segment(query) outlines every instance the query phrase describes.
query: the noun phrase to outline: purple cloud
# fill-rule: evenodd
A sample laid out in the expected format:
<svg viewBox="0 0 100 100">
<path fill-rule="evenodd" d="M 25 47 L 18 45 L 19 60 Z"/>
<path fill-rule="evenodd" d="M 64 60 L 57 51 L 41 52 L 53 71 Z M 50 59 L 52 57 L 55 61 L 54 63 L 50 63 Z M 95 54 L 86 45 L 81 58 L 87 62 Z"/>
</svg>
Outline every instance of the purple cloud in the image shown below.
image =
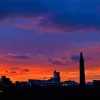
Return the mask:
<svg viewBox="0 0 100 100">
<path fill-rule="evenodd" d="M 31 56 L 28 54 L 18 54 L 10 53 L 8 54 L 1 54 L 0 57 L 2 59 L 10 59 L 8 58 L 13 59 L 19 59 L 26 60 L 31 59 Z"/>
<path fill-rule="evenodd" d="M 78 55 L 72 55 L 71 58 L 73 62 L 78 62 L 80 58 L 80 56 Z M 86 60 L 87 61 L 92 59 L 93 58 L 87 56 L 83 58 Z"/>
<path fill-rule="evenodd" d="M 18 59 L 31 59 L 31 57 L 27 55 L 21 54 L 9 54 L 10 59 L 11 58 Z"/>
<path fill-rule="evenodd" d="M 65 61 L 59 60 L 48 59 L 49 62 L 55 65 L 67 65 L 67 63 Z"/>
</svg>

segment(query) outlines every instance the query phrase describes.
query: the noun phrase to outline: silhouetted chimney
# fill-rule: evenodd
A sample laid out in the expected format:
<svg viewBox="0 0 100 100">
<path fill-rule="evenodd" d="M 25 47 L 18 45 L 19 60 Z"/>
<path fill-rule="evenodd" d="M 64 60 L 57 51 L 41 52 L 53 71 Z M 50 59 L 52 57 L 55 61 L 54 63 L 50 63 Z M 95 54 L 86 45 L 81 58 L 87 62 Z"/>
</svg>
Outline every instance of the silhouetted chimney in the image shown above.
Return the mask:
<svg viewBox="0 0 100 100">
<path fill-rule="evenodd" d="M 84 59 L 81 51 L 80 56 L 80 86 L 84 87 L 85 85 L 85 72 L 84 63 Z"/>
</svg>

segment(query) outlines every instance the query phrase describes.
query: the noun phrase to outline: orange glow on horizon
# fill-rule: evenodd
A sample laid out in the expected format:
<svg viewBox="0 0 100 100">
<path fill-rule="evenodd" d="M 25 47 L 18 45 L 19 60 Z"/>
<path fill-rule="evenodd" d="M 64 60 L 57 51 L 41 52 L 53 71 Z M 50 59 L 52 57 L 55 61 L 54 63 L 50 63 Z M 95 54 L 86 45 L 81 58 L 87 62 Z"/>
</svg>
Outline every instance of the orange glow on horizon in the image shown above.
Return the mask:
<svg viewBox="0 0 100 100">
<path fill-rule="evenodd" d="M 27 66 L 13 67 L 9 67 L 5 65 L 4 67 L 3 63 L 1 66 L 0 64 L 0 76 L 4 76 L 4 75 L 10 78 L 11 78 L 11 79 L 13 82 L 18 81 L 27 81 L 29 79 L 51 79 L 49 78 L 53 77 L 53 75 L 54 67 L 46 66 L 42 67 L 44 66 L 33 65 L 35 66 Z M 61 78 L 62 81 L 69 80 L 74 80 L 78 82 L 79 82 L 79 69 L 71 68 L 72 69 L 63 67 L 57 67 L 56 70 L 60 72 Z M 95 79 L 100 79 L 100 68 L 96 68 L 94 71 L 94 68 L 87 68 L 85 74 L 86 72 L 86 79 L 87 83 L 89 81 L 91 81 Z"/>
</svg>

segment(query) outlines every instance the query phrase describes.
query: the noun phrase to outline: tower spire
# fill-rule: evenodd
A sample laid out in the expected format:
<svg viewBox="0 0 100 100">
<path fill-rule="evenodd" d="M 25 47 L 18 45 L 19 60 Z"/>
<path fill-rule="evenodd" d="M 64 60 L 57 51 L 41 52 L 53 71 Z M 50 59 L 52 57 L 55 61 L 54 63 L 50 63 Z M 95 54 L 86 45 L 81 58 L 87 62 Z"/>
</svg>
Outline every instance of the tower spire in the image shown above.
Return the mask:
<svg viewBox="0 0 100 100">
<path fill-rule="evenodd" d="M 85 71 L 84 64 L 84 60 L 82 52 L 80 52 L 80 86 L 83 86 L 81 87 L 85 86 Z"/>
</svg>

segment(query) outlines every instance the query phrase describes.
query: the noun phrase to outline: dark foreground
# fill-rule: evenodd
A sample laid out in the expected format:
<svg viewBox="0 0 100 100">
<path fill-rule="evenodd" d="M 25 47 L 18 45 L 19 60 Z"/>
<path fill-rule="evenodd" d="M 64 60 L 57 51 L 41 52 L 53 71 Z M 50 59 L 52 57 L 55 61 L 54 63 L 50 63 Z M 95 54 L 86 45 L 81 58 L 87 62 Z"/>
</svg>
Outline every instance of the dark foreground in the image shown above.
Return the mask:
<svg viewBox="0 0 100 100">
<path fill-rule="evenodd" d="M 52 87 L 46 88 L 48 87 L 39 87 L 35 88 L 37 87 L 34 88 L 30 87 L 32 88 L 28 87 L 10 87 L 8 88 L 3 88 L 2 90 L 3 92 L 1 93 L 0 91 L 0 100 L 19 100 L 17 99 L 22 100 L 20 99 L 25 100 L 55 100 L 53 99 L 58 100 L 71 100 L 80 99 L 84 100 L 88 98 L 89 100 L 95 98 L 97 99 L 98 97 L 98 100 L 100 99 L 100 88 L 88 87 L 83 88 L 77 87 Z"/>
</svg>

